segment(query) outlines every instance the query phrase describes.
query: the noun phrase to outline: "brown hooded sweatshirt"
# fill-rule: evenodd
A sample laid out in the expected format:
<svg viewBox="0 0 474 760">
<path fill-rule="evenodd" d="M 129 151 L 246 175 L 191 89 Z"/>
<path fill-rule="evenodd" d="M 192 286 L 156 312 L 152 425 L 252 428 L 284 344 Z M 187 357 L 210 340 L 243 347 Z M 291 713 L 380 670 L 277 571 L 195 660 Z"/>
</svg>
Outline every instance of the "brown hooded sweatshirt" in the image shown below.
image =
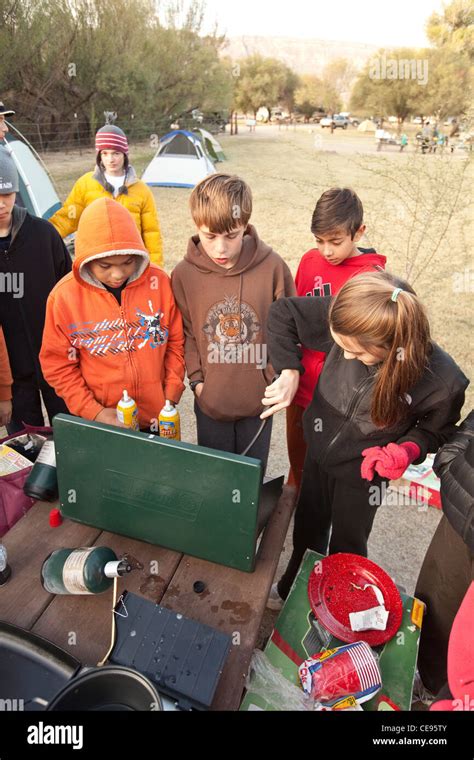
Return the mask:
<svg viewBox="0 0 474 760">
<path fill-rule="evenodd" d="M 172 286 L 175 298 L 183 318 L 185 333 L 185 360 L 189 381 L 204 381 L 204 386 L 197 402 L 204 413 L 218 421 L 231 421 L 259 415 L 263 409 L 261 402 L 267 385 L 271 383 L 275 373 L 268 361 L 266 325 L 270 306 L 275 300 L 295 294 L 294 280 L 284 260 L 259 238 L 255 228 L 250 224 L 243 239 L 242 251 L 235 266 L 227 270 L 214 263 L 201 247 L 197 236 L 190 239 L 186 255 L 172 273 Z"/>
</svg>

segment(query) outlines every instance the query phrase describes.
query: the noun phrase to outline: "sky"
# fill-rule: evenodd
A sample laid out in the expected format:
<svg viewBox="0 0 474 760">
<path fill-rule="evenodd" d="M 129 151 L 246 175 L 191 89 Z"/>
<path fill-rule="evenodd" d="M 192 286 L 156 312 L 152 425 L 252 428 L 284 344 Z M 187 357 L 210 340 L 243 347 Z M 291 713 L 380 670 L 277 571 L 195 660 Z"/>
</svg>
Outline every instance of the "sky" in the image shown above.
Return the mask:
<svg viewBox="0 0 474 760">
<path fill-rule="evenodd" d="M 394 46 L 424 47 L 429 44 L 425 34 L 425 23 L 432 12 L 442 10 L 442 0 L 396 0 L 392 2 L 383 0 L 206 0 L 206 27 L 211 26 L 217 19 L 219 32 L 224 32 L 229 37 L 246 35 L 300 37 L 366 43 L 382 46 Z"/>
</svg>

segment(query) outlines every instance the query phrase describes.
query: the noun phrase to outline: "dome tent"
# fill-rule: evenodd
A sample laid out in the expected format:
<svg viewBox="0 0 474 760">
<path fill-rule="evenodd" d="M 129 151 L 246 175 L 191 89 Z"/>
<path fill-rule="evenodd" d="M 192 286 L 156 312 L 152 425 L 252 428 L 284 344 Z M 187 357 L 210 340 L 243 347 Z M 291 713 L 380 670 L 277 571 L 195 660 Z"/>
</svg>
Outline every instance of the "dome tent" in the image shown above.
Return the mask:
<svg viewBox="0 0 474 760">
<path fill-rule="evenodd" d="M 5 136 L 4 141 L 0 141 L 0 149 L 6 150 L 13 157 L 19 176 L 19 190 L 16 200 L 17 204 L 24 207 L 32 214 L 45 219 L 49 219 L 55 211 L 62 206 L 47 169 L 34 149 L 15 127 L 7 121 L 10 131 Z"/>
<path fill-rule="evenodd" d="M 156 154 L 142 175 L 142 181 L 150 186 L 179 187 L 192 188 L 200 181 L 217 170 L 208 156 L 200 139 L 197 135 L 185 130 L 175 130 L 161 138 L 160 145 Z"/>
<path fill-rule="evenodd" d="M 201 128 L 198 128 L 193 130 L 200 138 L 203 145 L 208 155 L 212 161 L 219 162 L 227 160 L 222 147 L 218 140 L 209 132 Z"/>
<path fill-rule="evenodd" d="M 363 121 L 362 121 L 357 128 L 358 131 L 363 132 L 371 132 L 375 133 L 376 129 L 376 126 L 374 122 L 368 119 L 367 119 Z"/>
</svg>

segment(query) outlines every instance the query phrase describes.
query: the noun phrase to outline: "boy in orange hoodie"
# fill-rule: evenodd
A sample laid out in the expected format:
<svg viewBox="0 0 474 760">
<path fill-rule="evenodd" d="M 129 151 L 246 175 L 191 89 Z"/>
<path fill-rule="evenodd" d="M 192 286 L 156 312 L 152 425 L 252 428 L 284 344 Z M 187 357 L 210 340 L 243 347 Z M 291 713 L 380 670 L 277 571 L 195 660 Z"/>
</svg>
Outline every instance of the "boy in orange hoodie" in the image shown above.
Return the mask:
<svg viewBox="0 0 474 760">
<path fill-rule="evenodd" d="M 0 327 L 0 427 L 10 424 L 12 413 L 12 387 L 13 381 L 9 361 L 8 354 L 2 329 Z"/>
<path fill-rule="evenodd" d="M 125 388 L 137 403 L 139 427 L 158 432 L 158 417 L 166 399 L 178 404 L 184 388 L 184 336 L 181 316 L 175 303 L 168 276 L 157 265 L 152 264 L 130 213 L 113 199 L 102 198 L 93 202 L 82 214 L 76 238 L 76 255 L 72 272 L 60 281 L 49 295 L 40 361 L 45 378 L 64 400 L 72 414 L 107 424 L 117 425 L 116 406 Z"/>
</svg>

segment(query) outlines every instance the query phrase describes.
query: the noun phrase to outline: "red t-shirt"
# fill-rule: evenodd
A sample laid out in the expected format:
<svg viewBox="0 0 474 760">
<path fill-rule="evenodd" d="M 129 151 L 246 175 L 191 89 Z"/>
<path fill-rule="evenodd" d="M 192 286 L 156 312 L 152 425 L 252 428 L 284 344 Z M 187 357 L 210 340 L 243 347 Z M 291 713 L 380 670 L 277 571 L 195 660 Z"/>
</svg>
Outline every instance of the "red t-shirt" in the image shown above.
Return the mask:
<svg viewBox="0 0 474 760">
<path fill-rule="evenodd" d="M 330 265 L 317 249 L 309 250 L 302 258 L 295 278 L 295 282 L 298 296 L 318 297 L 325 296 L 335 296 L 346 282 L 354 276 L 362 272 L 381 268 L 385 269 L 386 257 L 377 254 L 375 250 L 359 248 L 361 254 L 347 259 L 339 265 Z M 302 362 L 306 372 L 301 376 L 298 390 L 293 403 L 306 408 L 310 403 L 326 357 L 325 353 L 307 349 L 303 346 L 303 357 Z"/>
</svg>

